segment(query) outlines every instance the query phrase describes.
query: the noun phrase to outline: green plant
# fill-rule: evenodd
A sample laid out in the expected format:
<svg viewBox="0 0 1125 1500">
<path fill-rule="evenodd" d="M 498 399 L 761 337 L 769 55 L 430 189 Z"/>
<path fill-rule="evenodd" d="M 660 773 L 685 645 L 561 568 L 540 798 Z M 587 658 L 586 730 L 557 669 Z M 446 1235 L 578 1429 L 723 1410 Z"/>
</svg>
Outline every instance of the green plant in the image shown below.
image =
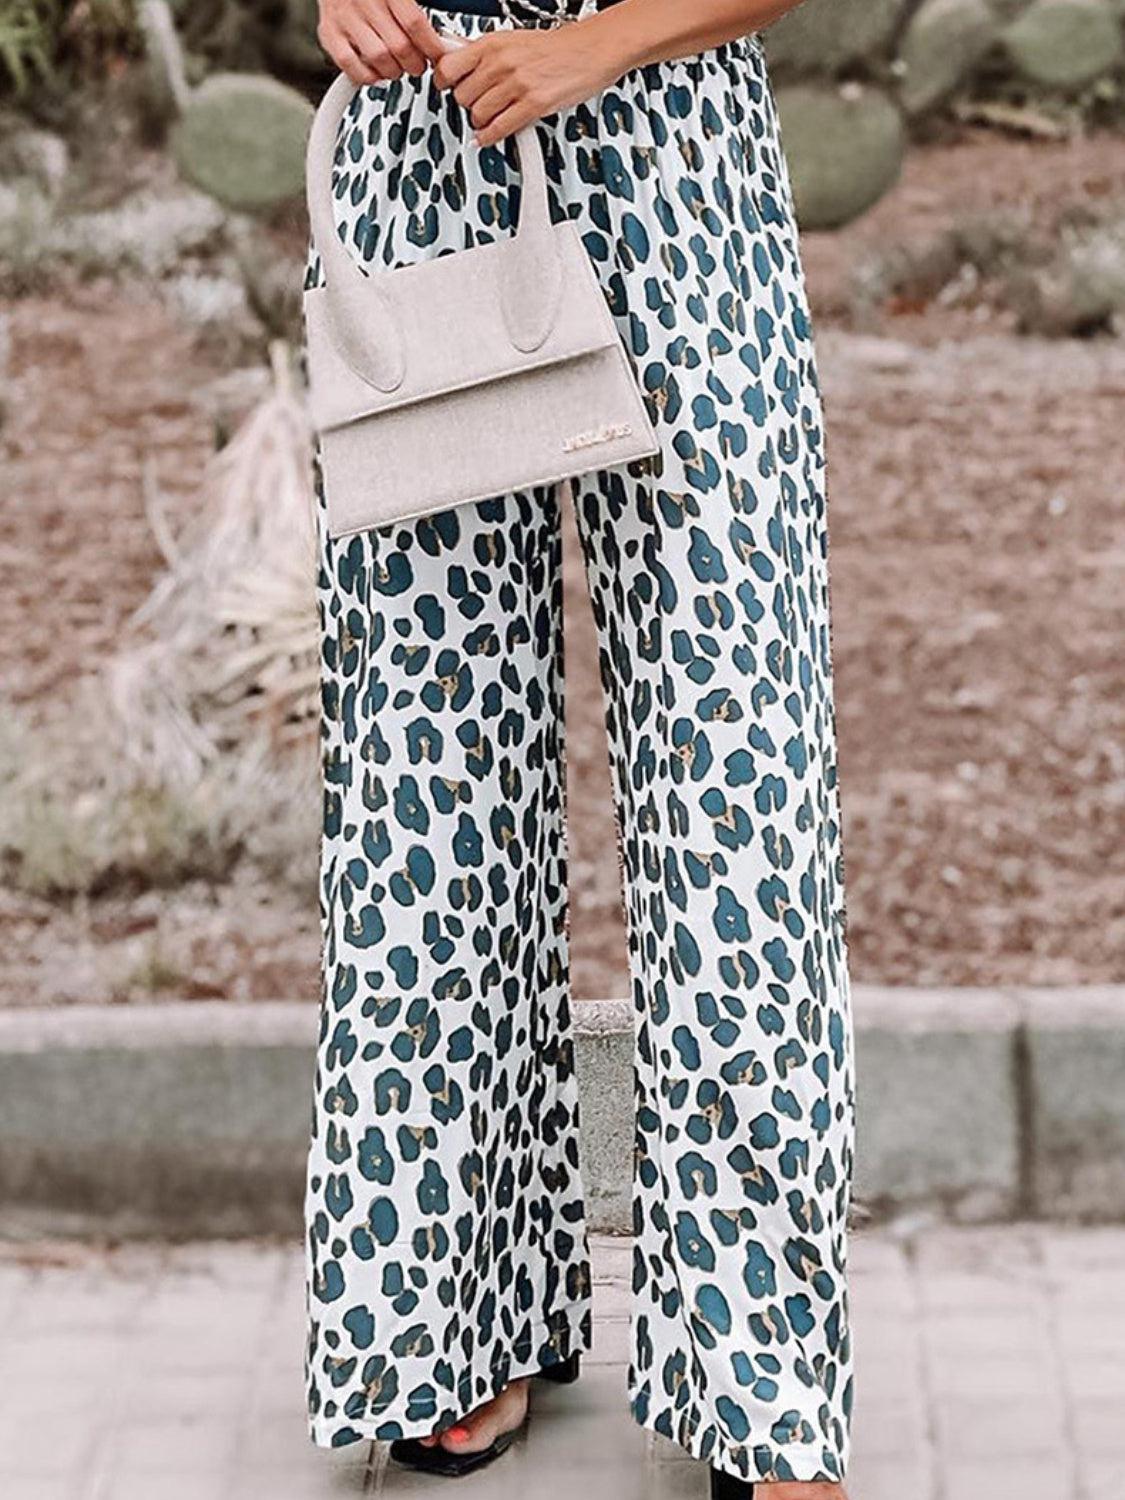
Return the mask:
<svg viewBox="0 0 1125 1500">
<path fill-rule="evenodd" d="M 17 94 L 23 93 L 35 77 L 43 77 L 48 74 L 55 43 L 54 19 L 57 6 L 50 0 L 0 0 L 0 72 Z"/>
<path fill-rule="evenodd" d="M 122 57 L 138 53 L 140 34 L 134 0 L 0 0 L 0 85 L 20 97 L 38 80 L 101 75 Z"/>
<path fill-rule="evenodd" d="M 10 187 L 0 184 L 0 294 L 12 296 L 25 295 L 43 286 L 49 278 L 44 253 L 53 225 L 52 206 L 44 194 L 32 184 L 25 181 Z"/>
</svg>

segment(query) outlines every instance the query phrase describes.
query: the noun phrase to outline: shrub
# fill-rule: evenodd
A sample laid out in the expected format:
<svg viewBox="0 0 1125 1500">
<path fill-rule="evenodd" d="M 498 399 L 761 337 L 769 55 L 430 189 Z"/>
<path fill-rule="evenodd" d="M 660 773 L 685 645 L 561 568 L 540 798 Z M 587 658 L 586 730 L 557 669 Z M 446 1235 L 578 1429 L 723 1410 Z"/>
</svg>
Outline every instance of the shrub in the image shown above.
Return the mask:
<svg viewBox="0 0 1125 1500">
<path fill-rule="evenodd" d="M 141 775 L 122 754 L 111 725 L 102 720 L 95 705 L 87 705 L 71 719 L 40 728 L 6 712 L 0 743 L 0 872 L 11 887 L 45 899 L 104 896 L 170 888 L 197 879 L 221 885 L 244 860 L 260 870 L 266 883 L 285 883 L 305 892 L 315 881 L 316 819 L 319 811 L 314 750 L 279 761 L 263 746 L 250 745 L 220 756 L 192 783 Z"/>
<path fill-rule="evenodd" d="M 127 56 L 136 55 L 140 49 L 140 36 L 134 0 L 0 0 L 0 88 L 24 96 L 36 81 L 102 75 Z"/>
</svg>

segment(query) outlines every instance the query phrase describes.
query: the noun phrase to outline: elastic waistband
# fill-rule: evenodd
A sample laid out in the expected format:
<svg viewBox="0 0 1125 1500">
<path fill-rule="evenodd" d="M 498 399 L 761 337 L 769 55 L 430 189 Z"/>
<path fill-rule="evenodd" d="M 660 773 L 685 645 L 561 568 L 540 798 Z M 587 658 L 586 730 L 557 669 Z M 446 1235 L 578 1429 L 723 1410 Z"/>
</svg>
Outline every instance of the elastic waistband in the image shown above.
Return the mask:
<svg viewBox="0 0 1125 1500">
<path fill-rule="evenodd" d="M 438 11 L 449 14 L 497 16 L 503 15 L 500 0 L 422 0 L 425 9 Z"/>
<path fill-rule="evenodd" d="M 447 14 L 481 16 L 509 19 L 519 24 L 549 23 L 576 18 L 583 8 L 584 0 L 421 0 L 426 8 Z M 607 9 L 618 0 L 595 0 L 594 8 L 599 10 Z"/>
</svg>

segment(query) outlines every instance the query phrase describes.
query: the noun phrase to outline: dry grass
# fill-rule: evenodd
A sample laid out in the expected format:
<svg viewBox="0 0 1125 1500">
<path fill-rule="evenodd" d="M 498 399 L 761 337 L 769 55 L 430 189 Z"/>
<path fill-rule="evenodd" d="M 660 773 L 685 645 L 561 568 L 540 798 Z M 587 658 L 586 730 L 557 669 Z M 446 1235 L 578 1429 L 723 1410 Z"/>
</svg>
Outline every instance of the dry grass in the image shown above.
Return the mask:
<svg viewBox="0 0 1125 1500">
<path fill-rule="evenodd" d="M 242 859 L 251 859 L 269 881 L 309 886 L 307 851 L 315 845 L 317 808 L 315 741 L 318 672 L 312 465 L 307 419 L 291 378 L 288 350 L 280 344 L 273 349 L 274 387 L 212 463 L 188 524 L 174 535 L 155 496 L 149 516 L 168 567 L 131 620 L 125 643 L 64 719 L 41 728 L 8 714 L 0 744 L 0 868 L 12 887 L 50 899 L 166 888 L 199 878 L 219 885 Z"/>
<path fill-rule="evenodd" d="M 141 776 L 154 767 L 160 780 L 192 786 L 214 760 L 250 742 L 264 739 L 278 749 L 308 741 L 317 710 L 318 636 L 315 602 L 315 534 L 310 433 L 304 407 L 294 390 L 287 348 L 273 345 L 274 388 L 210 465 L 196 510 L 179 535 L 172 535 L 157 497 L 151 494 L 148 514 L 168 567 L 132 620 L 126 645 L 107 668 L 108 696 L 120 719 L 123 744 Z"/>
<path fill-rule="evenodd" d="M 309 850 L 315 846 L 318 805 L 315 758 L 311 751 L 279 760 L 269 745 L 259 739 L 212 758 L 194 781 L 160 780 L 123 757 L 111 719 L 92 692 L 69 724 L 35 730 L 17 716 L 6 714 L 0 744 L 0 872 L 12 888 L 48 899 L 100 896 L 174 887 L 193 879 L 223 884 L 240 861 L 251 861 L 270 884 L 283 883 L 309 894 Z"/>
</svg>

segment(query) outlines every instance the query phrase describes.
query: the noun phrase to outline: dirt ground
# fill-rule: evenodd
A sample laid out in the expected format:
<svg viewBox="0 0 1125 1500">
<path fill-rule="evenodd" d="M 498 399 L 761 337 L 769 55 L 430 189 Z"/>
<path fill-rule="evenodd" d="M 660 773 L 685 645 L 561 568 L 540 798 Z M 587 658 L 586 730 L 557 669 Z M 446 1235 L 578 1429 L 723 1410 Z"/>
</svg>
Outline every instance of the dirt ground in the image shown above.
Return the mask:
<svg viewBox="0 0 1125 1500">
<path fill-rule="evenodd" d="M 913 153 L 901 185 L 861 223 L 836 236 L 807 235 L 804 246 L 828 413 L 834 633 L 850 942 L 856 980 L 908 984 L 1069 983 L 1125 980 L 1125 460 L 1118 435 L 1125 387 L 1125 342 L 1041 342 L 1019 338 L 989 305 L 882 307 L 860 328 L 849 314 L 854 266 L 880 245 L 931 236 L 957 216 L 1007 203 L 1048 219 L 1068 204 L 1125 194 L 1125 145 L 1116 139 L 1034 144 L 975 132 Z M 8 304 L 9 365 L 0 441 L 6 495 L 0 519 L 0 675 L 4 696 L 33 721 L 46 721 L 103 662 L 160 564 L 143 516 L 144 471 L 187 506 L 212 440 L 206 389 L 221 372 L 152 300 L 118 287 L 88 286 Z M 309 853 L 308 897 L 239 874 L 227 885 L 57 905 L 11 891 L 0 893 L 0 927 L 6 954 L 0 1004 L 221 994 L 250 998 L 315 996 L 318 943 Z M 625 992 L 616 854 L 605 838 L 608 786 L 593 640 L 574 536 L 569 537 L 567 602 L 574 983 L 581 998 Z"/>
</svg>

